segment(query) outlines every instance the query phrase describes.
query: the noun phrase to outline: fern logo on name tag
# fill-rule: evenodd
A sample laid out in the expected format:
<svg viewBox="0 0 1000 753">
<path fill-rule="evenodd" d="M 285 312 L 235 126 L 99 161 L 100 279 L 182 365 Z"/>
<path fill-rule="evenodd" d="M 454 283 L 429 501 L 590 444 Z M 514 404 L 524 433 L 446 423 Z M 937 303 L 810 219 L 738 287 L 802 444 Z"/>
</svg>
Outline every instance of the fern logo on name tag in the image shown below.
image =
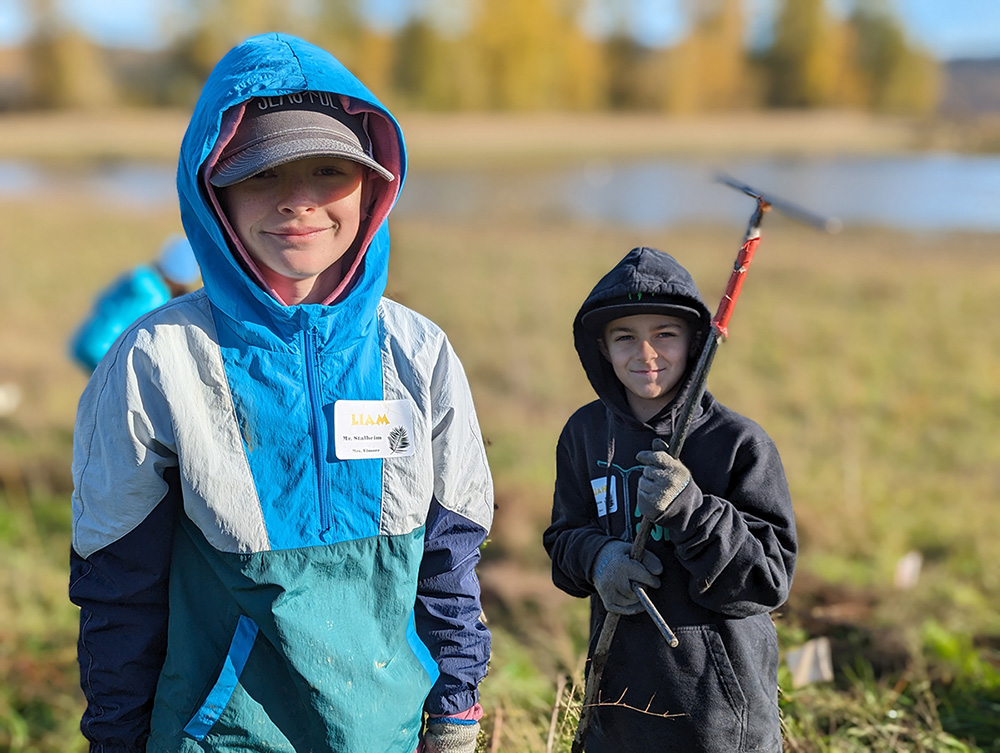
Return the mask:
<svg viewBox="0 0 1000 753">
<path fill-rule="evenodd" d="M 406 451 L 409 447 L 409 439 L 406 431 L 401 425 L 391 430 L 388 437 L 390 452 L 395 455 Z"/>
<path fill-rule="evenodd" d="M 334 447 L 337 458 L 341 460 L 372 458 L 405 457 L 414 454 L 412 408 L 408 400 L 367 401 L 363 400 L 337 400 L 334 405 Z"/>
</svg>

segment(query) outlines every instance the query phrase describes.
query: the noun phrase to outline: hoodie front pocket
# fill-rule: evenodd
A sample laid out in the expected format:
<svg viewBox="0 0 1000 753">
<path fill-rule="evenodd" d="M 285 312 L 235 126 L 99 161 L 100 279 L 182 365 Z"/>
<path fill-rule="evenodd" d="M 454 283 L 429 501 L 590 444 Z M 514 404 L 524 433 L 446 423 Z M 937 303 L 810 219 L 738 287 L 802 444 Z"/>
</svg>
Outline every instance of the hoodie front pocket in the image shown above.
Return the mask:
<svg viewBox="0 0 1000 753">
<path fill-rule="evenodd" d="M 736 753 L 744 749 L 747 720 L 747 700 L 722 637 L 714 625 L 679 626 L 674 628 L 681 645 L 671 649 L 660 637 L 656 644 L 645 640 L 656 630 L 640 621 L 649 619 L 642 614 L 624 619 L 642 628 L 632 641 L 622 640 L 606 668 L 607 688 L 602 688 L 603 698 L 621 705 L 599 709 L 601 733 L 608 746 L 605 750 L 649 750 L 647 743 L 652 736 L 664 740 L 656 749 L 673 753 L 693 751 L 714 751 Z M 628 635 L 620 625 L 621 635 Z"/>
<path fill-rule="evenodd" d="M 705 640 L 706 652 L 714 669 L 721 689 L 733 712 L 740 718 L 745 712 L 746 701 L 738 680 L 721 637 L 717 631 L 705 628 L 701 631 Z"/>
<path fill-rule="evenodd" d="M 238 622 L 228 651 L 217 679 L 204 702 L 184 728 L 185 732 L 200 742 L 218 721 L 229 702 L 235 690 L 258 634 L 258 626 L 252 619 L 241 615 Z"/>
</svg>

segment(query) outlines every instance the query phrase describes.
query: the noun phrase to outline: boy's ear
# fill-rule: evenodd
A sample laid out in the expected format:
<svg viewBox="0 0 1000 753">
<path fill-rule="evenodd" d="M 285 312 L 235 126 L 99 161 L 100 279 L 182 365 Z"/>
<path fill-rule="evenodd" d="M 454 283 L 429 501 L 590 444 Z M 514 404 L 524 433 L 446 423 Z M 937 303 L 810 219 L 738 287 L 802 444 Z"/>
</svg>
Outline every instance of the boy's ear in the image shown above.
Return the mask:
<svg viewBox="0 0 1000 753">
<path fill-rule="evenodd" d="M 366 169 L 364 173 L 362 191 L 362 220 L 366 220 L 372 217 L 379 197 L 378 189 L 381 187 L 376 182 L 382 180 L 379 176 L 375 175 L 372 170 Z"/>
</svg>

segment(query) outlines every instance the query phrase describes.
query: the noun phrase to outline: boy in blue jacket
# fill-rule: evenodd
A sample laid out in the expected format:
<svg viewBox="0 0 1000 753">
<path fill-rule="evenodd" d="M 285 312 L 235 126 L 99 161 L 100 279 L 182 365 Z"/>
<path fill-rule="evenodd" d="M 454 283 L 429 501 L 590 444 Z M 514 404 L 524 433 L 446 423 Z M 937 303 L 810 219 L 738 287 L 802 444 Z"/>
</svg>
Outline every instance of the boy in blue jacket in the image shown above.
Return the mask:
<svg viewBox="0 0 1000 753">
<path fill-rule="evenodd" d="M 331 55 L 297 38 L 271 33 L 249 39 L 222 58 L 205 85 L 182 143 L 178 174 L 182 222 L 202 270 L 203 289 L 172 301 L 141 318 L 122 335 L 96 369 L 81 399 L 75 432 L 71 598 L 81 609 L 79 660 L 87 705 L 81 727 L 94 752 L 348 751 L 473 753 L 479 727 L 478 685 L 485 674 L 491 640 L 481 616 L 475 567 L 493 515 L 492 483 L 465 372 L 441 330 L 425 318 L 383 297 L 390 251 L 386 217 L 405 178 L 403 135 L 391 114 Z"/>
<path fill-rule="evenodd" d="M 737 753 L 741 751 L 782 751 L 777 693 L 778 646 L 770 612 L 785 602 L 791 582 L 797 549 L 793 511 L 780 458 L 773 442 L 757 424 L 721 405 L 705 392 L 678 461 L 665 451 L 688 391 L 692 389 L 691 370 L 710 330 L 710 315 L 689 274 L 670 256 L 646 247 L 630 251 L 593 289 L 574 320 L 574 344 L 598 399 L 575 412 L 559 437 L 552 521 L 543 542 L 552 559 L 554 584 L 574 596 L 591 597 L 591 652 L 608 610 L 622 614 L 603 675 L 598 702 L 584 745 L 587 753 Z M 677 648 L 669 647 L 632 592 L 632 583 L 641 583 L 680 641 Z M 643 515 L 656 523 L 642 561 L 630 559 L 631 543 Z"/>
</svg>

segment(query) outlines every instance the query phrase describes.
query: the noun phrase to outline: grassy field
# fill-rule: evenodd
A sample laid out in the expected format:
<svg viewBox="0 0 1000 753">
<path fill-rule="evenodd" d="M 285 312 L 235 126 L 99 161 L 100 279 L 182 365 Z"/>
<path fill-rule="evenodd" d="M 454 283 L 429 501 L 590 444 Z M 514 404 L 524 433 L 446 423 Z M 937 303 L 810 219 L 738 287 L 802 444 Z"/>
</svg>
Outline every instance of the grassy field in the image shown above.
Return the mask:
<svg viewBox="0 0 1000 753">
<path fill-rule="evenodd" d="M 704 153 L 716 155 L 751 151 L 768 154 L 841 153 L 866 154 L 904 151 L 931 146 L 976 150 L 997 131 L 997 124 L 984 118 L 959 124 L 879 117 L 857 112 L 788 111 L 675 117 L 637 113 L 571 113 L 440 114 L 421 112 L 397 113 L 406 135 L 410 159 L 416 166 L 551 161 L 577 159 L 581 154 L 606 157 Z M 7 113 L 0 116 L 0 159 L 27 159 L 68 164 L 123 158 L 173 162 L 190 113 L 179 110 L 100 110 L 95 111 Z"/>
<path fill-rule="evenodd" d="M 832 643 L 835 681 L 796 688 L 783 670 L 782 697 L 788 751 L 1000 751 L 1000 446 L 1000 334 L 990 319 L 1000 292 L 1000 260 L 996 235 L 912 236 L 859 227 L 825 238 L 775 217 L 768 219 L 758 256 L 708 385 L 723 402 L 761 422 L 782 452 L 797 511 L 802 553 L 791 600 L 776 617 L 784 651 L 812 637 L 826 636 Z M 389 295 L 435 319 L 449 334 L 471 380 L 497 486 L 498 515 L 481 567 L 485 608 L 495 635 L 492 669 L 482 689 L 487 715 L 483 745 L 512 753 L 544 752 L 554 723 L 554 750 L 566 750 L 572 731 L 572 691 L 582 678 L 586 605 L 553 589 L 539 538 L 549 516 L 555 438 L 569 414 L 592 396 L 569 339 L 572 316 L 594 281 L 635 244 L 667 249 L 690 268 L 707 301 L 718 301 L 744 227 L 691 227 L 656 233 L 497 216 L 466 224 L 394 223 Z M 86 749 L 77 731 L 81 702 L 75 663 L 76 611 L 66 598 L 71 440 L 74 409 L 85 379 L 66 358 L 64 344 L 98 288 L 130 264 L 145 260 L 178 224 L 171 210 L 124 214 L 80 197 L 53 205 L 9 199 L 0 201 L 0 260 L 0 388 L 16 383 L 23 398 L 15 412 L 0 418 L 0 750 L 69 753 Z M 894 586 L 895 567 L 909 551 L 923 555 L 921 577 L 911 589 Z"/>
</svg>

